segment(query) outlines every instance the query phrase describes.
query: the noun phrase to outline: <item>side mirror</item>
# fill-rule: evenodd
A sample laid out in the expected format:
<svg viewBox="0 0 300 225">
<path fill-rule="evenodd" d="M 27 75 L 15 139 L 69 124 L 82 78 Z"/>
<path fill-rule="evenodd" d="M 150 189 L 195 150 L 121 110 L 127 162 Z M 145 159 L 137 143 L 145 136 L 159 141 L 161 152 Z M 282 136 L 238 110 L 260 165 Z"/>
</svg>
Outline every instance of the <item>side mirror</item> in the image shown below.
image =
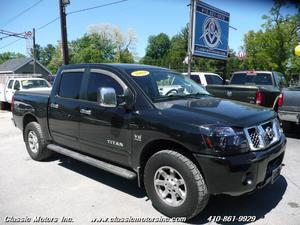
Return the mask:
<svg viewBox="0 0 300 225">
<path fill-rule="evenodd" d="M 117 98 L 116 93 L 114 88 L 108 87 L 102 87 L 98 89 L 97 97 L 97 101 L 100 106 L 105 107 L 114 108 L 112 107 L 117 107 Z"/>
</svg>

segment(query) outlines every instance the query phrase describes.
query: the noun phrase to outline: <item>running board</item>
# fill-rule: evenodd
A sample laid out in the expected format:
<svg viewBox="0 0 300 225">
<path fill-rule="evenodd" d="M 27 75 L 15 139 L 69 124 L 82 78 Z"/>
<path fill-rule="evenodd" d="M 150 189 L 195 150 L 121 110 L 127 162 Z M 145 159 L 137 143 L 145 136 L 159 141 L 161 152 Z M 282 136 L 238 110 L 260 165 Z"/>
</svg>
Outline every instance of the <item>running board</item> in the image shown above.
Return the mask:
<svg viewBox="0 0 300 225">
<path fill-rule="evenodd" d="M 135 179 L 137 177 L 136 173 L 127 169 L 108 163 L 91 157 L 75 152 L 57 145 L 53 144 L 49 144 L 48 146 L 47 144 L 47 148 L 51 150 L 70 157 L 88 164 L 96 167 L 114 174 L 131 180 Z"/>
</svg>

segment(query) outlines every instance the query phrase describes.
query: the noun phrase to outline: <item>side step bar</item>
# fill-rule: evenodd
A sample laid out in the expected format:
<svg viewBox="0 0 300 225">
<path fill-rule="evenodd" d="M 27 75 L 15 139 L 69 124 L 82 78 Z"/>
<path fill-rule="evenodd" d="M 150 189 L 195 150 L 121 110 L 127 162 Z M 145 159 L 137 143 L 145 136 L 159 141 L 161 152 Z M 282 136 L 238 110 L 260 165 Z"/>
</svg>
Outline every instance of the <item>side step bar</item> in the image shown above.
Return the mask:
<svg viewBox="0 0 300 225">
<path fill-rule="evenodd" d="M 127 169 L 108 163 L 91 157 L 75 152 L 57 145 L 53 144 L 49 144 L 48 146 L 47 144 L 47 148 L 51 150 L 70 157 L 96 167 L 104 170 L 119 176 L 132 180 L 136 178 L 137 177 L 136 173 Z"/>
</svg>

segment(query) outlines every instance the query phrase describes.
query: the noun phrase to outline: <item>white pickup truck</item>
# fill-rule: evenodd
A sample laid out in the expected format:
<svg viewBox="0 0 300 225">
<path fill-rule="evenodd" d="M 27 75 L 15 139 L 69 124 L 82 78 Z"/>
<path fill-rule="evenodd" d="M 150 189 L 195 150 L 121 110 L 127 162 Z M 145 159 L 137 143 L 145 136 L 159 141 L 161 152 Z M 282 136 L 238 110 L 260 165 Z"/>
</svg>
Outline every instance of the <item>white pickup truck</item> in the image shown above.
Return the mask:
<svg viewBox="0 0 300 225">
<path fill-rule="evenodd" d="M 205 72 L 192 72 L 190 78 L 196 82 L 204 87 L 206 87 L 208 85 L 223 85 L 223 78 L 219 75 L 215 73 Z M 183 75 L 187 75 L 187 73 L 183 73 Z"/>
<path fill-rule="evenodd" d="M 9 79 L 4 83 L 0 83 L 0 102 L 3 103 L 11 103 L 12 99 L 13 96 L 16 91 L 26 91 L 28 90 L 33 91 L 50 90 L 51 88 L 51 84 L 46 80 L 42 78 L 31 78 L 25 77 L 27 78 L 16 77 L 14 77 Z"/>
</svg>

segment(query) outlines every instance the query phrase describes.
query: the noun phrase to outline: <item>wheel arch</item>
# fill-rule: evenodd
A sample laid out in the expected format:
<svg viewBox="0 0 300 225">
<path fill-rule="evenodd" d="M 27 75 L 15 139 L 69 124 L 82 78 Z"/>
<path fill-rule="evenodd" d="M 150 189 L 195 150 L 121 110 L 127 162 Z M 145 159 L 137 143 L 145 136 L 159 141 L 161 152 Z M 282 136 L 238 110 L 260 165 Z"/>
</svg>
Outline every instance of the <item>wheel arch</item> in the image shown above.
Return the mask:
<svg viewBox="0 0 300 225">
<path fill-rule="evenodd" d="M 30 113 L 26 113 L 28 114 L 24 115 L 23 120 L 23 124 L 22 122 L 23 128 L 23 138 L 25 142 L 25 134 L 24 136 L 25 129 L 28 123 L 29 124 L 31 122 L 35 122 L 39 123 L 38 119 L 37 118 L 37 117 Z"/>
<path fill-rule="evenodd" d="M 147 162 L 154 154 L 162 150 L 172 150 L 177 152 L 185 156 L 191 160 L 198 168 L 202 174 L 203 178 L 205 179 L 205 178 L 200 165 L 195 158 L 190 150 L 183 145 L 177 142 L 172 140 L 162 139 L 156 139 L 158 140 L 153 140 L 145 145 L 141 152 L 139 156 L 139 170 L 138 177 L 140 186 L 141 185 L 143 185 L 143 179 L 144 169 Z"/>
</svg>

